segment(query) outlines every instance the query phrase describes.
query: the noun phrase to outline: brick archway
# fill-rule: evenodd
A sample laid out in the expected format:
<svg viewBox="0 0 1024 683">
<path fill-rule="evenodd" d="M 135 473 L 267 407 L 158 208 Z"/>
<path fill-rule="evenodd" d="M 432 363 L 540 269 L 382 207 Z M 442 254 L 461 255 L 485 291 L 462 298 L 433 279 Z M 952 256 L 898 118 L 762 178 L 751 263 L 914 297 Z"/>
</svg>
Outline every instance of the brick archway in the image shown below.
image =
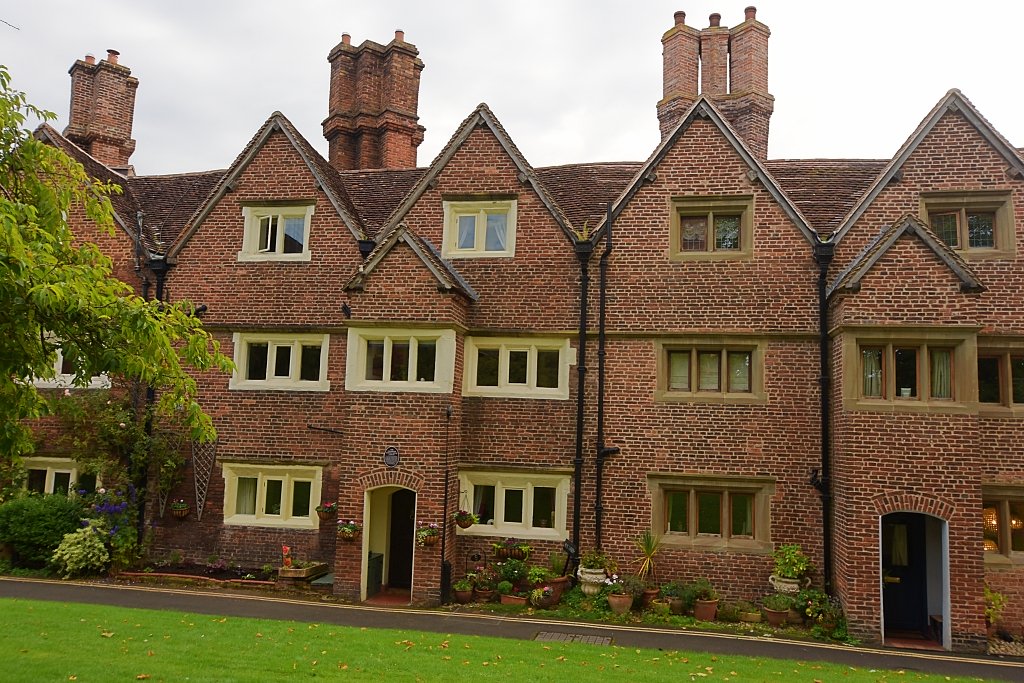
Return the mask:
<svg viewBox="0 0 1024 683">
<path fill-rule="evenodd" d="M 387 468 L 381 468 L 366 473 L 357 478 L 354 482 L 359 489 L 366 490 L 388 486 L 395 486 L 412 490 L 418 493 L 424 485 L 423 477 L 409 472 Z"/>
<path fill-rule="evenodd" d="M 878 516 L 883 516 L 896 512 L 910 512 L 926 514 L 940 519 L 947 522 L 951 520 L 955 507 L 947 501 L 939 498 L 925 496 L 917 493 L 901 492 L 890 492 L 877 495 L 871 499 Z"/>
</svg>

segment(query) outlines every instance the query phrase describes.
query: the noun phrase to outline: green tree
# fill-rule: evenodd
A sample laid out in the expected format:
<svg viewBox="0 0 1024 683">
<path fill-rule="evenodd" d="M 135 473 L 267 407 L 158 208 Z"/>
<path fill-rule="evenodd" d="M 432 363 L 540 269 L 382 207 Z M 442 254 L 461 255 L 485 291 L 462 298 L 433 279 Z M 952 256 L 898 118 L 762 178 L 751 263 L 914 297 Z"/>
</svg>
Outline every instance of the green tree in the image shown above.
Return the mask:
<svg viewBox="0 0 1024 683">
<path fill-rule="evenodd" d="M 231 370 L 232 365 L 194 315 L 189 302 L 172 304 L 142 300 L 129 286 L 113 277 L 111 261 L 83 234 L 74 235 L 68 221 L 71 216 L 85 217 L 80 222 L 109 233 L 115 229 L 109 195 L 122 189 L 88 177 L 82 166 L 61 151 L 34 138 L 25 126 L 30 117 L 49 121 L 55 117 L 29 103 L 24 93 L 12 89 L 8 70 L 0 65 L 0 460 L 11 460 L 32 450 L 30 419 L 52 413 L 60 393 L 37 391 L 31 378 L 53 379 L 58 344 L 80 385 L 100 373 L 157 390 L 153 414 L 185 427 L 191 439 L 207 440 L 215 437 L 212 422 L 197 402 L 197 384 L 189 371 Z"/>
</svg>

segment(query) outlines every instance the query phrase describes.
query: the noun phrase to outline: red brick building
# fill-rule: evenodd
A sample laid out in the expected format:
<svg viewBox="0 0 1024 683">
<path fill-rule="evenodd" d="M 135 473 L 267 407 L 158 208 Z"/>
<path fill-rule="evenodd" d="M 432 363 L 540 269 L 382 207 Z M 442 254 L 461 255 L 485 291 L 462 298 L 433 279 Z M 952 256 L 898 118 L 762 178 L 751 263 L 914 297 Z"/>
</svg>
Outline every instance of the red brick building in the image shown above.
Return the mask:
<svg viewBox="0 0 1024 683">
<path fill-rule="evenodd" d="M 892 160 L 766 160 L 773 99 L 767 88 L 768 30 L 751 7 L 737 27 L 689 28 L 681 11 L 663 38 L 664 97 L 656 106 L 663 139 L 646 161 L 533 168 L 486 104 L 472 110 L 431 165 L 417 168 L 419 54 L 400 31 L 388 45 L 343 39 L 331 52 L 329 111 L 322 127 L 331 152 L 324 159 L 281 113 L 273 113 L 227 170 L 138 177 L 129 165 L 135 80 L 114 54 L 72 66 L 72 119 L 63 135 L 45 126 L 40 133 L 125 189 L 115 206 L 124 234 L 110 246 L 125 278 L 153 296 L 204 305 L 203 320 L 238 366 L 233 376 L 202 376 L 202 401 L 219 431 L 216 446 L 194 449 L 182 495 L 193 504 L 193 515 L 179 523 L 154 508 L 157 548 L 251 564 L 275 561 L 284 543 L 298 556 L 331 562 L 337 595 L 364 600 L 381 583 L 410 589 L 411 602 L 439 600 L 444 560 L 456 578 L 494 539 L 527 538 L 541 558 L 570 539 L 583 549 L 599 545 L 625 565 L 634 557 L 633 539 L 646 527 L 664 535 L 658 574 L 687 580 L 707 575 L 728 598 L 755 598 L 767 592 L 774 547 L 797 542 L 810 554 L 859 636 L 876 642 L 898 631 L 930 632 L 945 648 L 977 649 L 985 638 L 984 583 L 1010 596 L 1006 622 L 1018 629 L 1024 619 L 1024 310 L 1023 304 L 1024 159 L 956 89 L 946 93 Z M 360 539 L 344 542 L 313 510 L 322 501 L 339 501 L 338 517 L 364 525 Z M 442 543 L 424 547 L 413 543 L 416 522 L 442 524 Z M 456 509 L 473 509 L 482 522 L 464 531 L 450 521 Z"/>
</svg>

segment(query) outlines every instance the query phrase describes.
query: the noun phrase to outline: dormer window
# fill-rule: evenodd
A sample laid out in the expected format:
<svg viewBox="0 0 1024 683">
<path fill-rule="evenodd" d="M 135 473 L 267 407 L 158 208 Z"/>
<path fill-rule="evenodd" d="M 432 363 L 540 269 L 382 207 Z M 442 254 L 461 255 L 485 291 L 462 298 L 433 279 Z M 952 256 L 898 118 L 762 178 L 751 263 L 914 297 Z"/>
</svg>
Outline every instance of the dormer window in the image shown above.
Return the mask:
<svg viewBox="0 0 1024 683">
<path fill-rule="evenodd" d="M 503 199 L 444 201 L 444 229 L 442 255 L 448 258 L 510 257 L 515 255 L 515 236 L 517 201 L 513 198 Z"/>
<path fill-rule="evenodd" d="M 242 249 L 238 254 L 238 261 L 310 261 L 309 240 L 311 218 L 315 208 L 313 204 L 303 205 L 290 204 L 279 206 L 257 205 L 243 207 L 244 228 Z"/>
</svg>

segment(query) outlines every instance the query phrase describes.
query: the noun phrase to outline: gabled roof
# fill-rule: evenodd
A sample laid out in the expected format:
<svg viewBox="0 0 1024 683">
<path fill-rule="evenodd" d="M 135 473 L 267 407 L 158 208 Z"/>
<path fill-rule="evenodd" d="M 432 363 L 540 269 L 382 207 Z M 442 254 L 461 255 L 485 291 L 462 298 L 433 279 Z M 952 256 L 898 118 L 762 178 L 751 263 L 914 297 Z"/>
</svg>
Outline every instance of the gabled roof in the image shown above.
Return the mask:
<svg viewBox="0 0 1024 683">
<path fill-rule="evenodd" d="M 422 167 L 411 169 L 391 169 L 345 170 L 339 172 L 339 176 L 362 222 L 367 238 L 372 238 L 379 234 L 398 205 L 428 170 Z"/>
<path fill-rule="evenodd" d="M 804 159 L 768 160 L 765 165 L 793 203 L 797 205 L 803 214 L 820 235 L 827 235 L 831 233 L 886 165 L 889 160 L 822 159 Z"/>
<path fill-rule="evenodd" d="M 438 176 L 477 127 L 485 127 L 490 130 L 519 171 L 520 181 L 531 186 L 569 239 L 574 240 L 572 226 L 536 173 L 515 145 L 500 123 L 485 103 L 480 103 L 462 123 L 447 144 L 441 151 L 399 206 L 392 213 L 378 237 L 386 240 L 389 232 L 395 230 L 418 200 L 433 184 Z"/>
<path fill-rule="evenodd" d="M 359 266 L 357 272 L 345 285 L 345 289 L 362 289 L 367 276 L 371 274 L 393 248 L 399 243 L 406 243 L 438 281 L 439 289 L 449 291 L 458 291 L 474 302 L 480 297 L 450 262 L 446 261 L 429 241 L 416 235 L 405 223 L 401 223 L 382 240 L 367 257 L 366 261 Z"/>
<path fill-rule="evenodd" d="M 1016 171 L 1024 176 L 1024 157 L 983 117 L 969 100 L 957 89 L 951 89 L 946 94 L 927 115 L 876 179 L 844 218 L 832 236 L 832 241 L 839 242 L 843 237 L 888 184 L 899 172 L 902 166 L 947 112 L 960 112 L 964 117 Z"/>
<path fill-rule="evenodd" d="M 131 176 L 126 179 L 131 192 L 144 212 L 144 229 L 151 234 L 156 241 L 159 253 L 165 252 L 167 247 L 174 243 L 189 219 L 200 205 L 204 203 L 225 172 L 221 169 L 212 171 L 166 175 L 144 176 Z"/>
<path fill-rule="evenodd" d="M 924 244 L 932 250 L 936 255 L 961 281 L 961 290 L 967 292 L 977 292 L 986 290 L 977 276 L 961 256 L 951 249 L 923 222 L 911 214 L 906 214 L 896 222 L 883 228 L 879 234 L 867 244 L 864 248 L 838 276 L 828 290 L 828 297 L 838 291 L 854 292 L 859 290 L 862 279 L 892 246 L 904 235 L 916 236 Z"/>
<path fill-rule="evenodd" d="M 619 162 L 615 163 L 581 163 L 539 168 L 534 169 L 538 176 L 549 190 L 572 224 L 580 233 L 587 233 L 605 216 L 608 204 L 615 200 L 633 177 L 640 166 L 641 162 Z"/>
<path fill-rule="evenodd" d="M 282 132 L 305 163 L 318 185 L 325 193 L 345 225 L 356 240 L 363 237 L 363 229 L 356 212 L 335 169 L 312 147 L 283 114 L 274 112 L 250 141 L 221 178 L 208 198 L 192 215 L 168 252 L 168 257 L 176 256 L 227 192 L 231 191 L 241 175 L 255 158 L 272 134 L 278 131 Z"/>
<path fill-rule="evenodd" d="M 748 167 L 751 180 L 758 179 L 804 236 L 812 244 L 816 243 L 816 233 L 798 207 L 790 200 L 764 164 L 753 155 L 741 138 L 711 101 L 701 94 L 697 100 L 668 135 L 664 137 L 648 159 L 635 174 L 633 178 L 612 205 L 611 216 L 613 220 L 618 216 L 667 155 L 672 148 L 698 117 L 708 119 L 717 127 L 737 154 Z M 596 227 L 591 239 L 597 242 L 609 217 L 605 216 Z"/>
</svg>

